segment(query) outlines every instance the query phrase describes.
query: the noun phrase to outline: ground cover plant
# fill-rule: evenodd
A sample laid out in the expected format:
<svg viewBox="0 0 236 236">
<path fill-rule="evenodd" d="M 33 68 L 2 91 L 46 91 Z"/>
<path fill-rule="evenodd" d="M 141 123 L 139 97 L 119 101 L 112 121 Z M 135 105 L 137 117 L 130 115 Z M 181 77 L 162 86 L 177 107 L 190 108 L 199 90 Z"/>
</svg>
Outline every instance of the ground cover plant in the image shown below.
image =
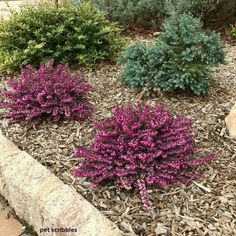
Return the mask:
<svg viewBox="0 0 236 236">
<path fill-rule="evenodd" d="M 92 111 L 93 107 L 87 100 L 87 96 L 92 86 L 84 82 L 82 76 L 74 75 L 70 73 L 68 67 L 61 65 L 53 66 L 53 61 L 51 61 L 47 64 L 41 64 L 39 70 L 29 65 L 22 69 L 21 73 L 19 75 L 19 79 L 10 79 L 8 83 L 10 90 L 3 92 L 3 95 L 8 101 L 0 103 L 1 107 L 5 107 L 9 109 L 9 114 L 10 122 L 14 122 L 27 121 L 28 126 L 30 127 L 34 124 L 38 124 L 44 120 L 60 121 L 64 118 L 70 119 L 74 119 L 80 122 L 84 121 Z"/>
<path fill-rule="evenodd" d="M 111 23 L 105 19 L 104 14 L 96 11 L 90 2 L 86 2 L 77 7 L 70 5 L 63 5 L 58 8 L 52 5 L 43 5 L 32 7 L 23 7 L 20 12 L 15 12 L 8 21 L 0 21 L 0 69 L 9 72 L 13 72 L 26 65 L 30 64 L 37 67 L 41 61 L 47 61 L 53 58 L 56 63 L 74 63 L 82 65 L 92 66 L 97 62 L 101 60 L 112 60 L 121 47 L 122 41 L 118 33 L 120 29 L 117 24 Z"/>
<path fill-rule="evenodd" d="M 147 192 L 147 188 L 151 186 L 157 186 L 164 187 L 174 185 L 181 183 L 187 184 L 194 179 L 201 179 L 201 175 L 194 173 L 194 169 L 211 160 L 214 156 L 210 155 L 197 159 L 193 157 L 197 150 L 192 133 L 190 129 L 192 121 L 182 116 L 175 117 L 160 106 L 157 105 L 153 108 L 148 105 L 144 106 L 138 105 L 133 107 L 130 105 L 124 108 L 117 107 L 113 116 L 96 125 L 97 133 L 95 140 L 88 150 L 82 147 L 76 153 L 78 157 L 87 158 L 81 167 L 76 171 L 75 175 L 79 177 L 87 177 L 92 181 L 94 186 L 96 186 L 110 180 L 127 190 L 135 188 L 139 189 L 142 200 L 146 208 L 152 208 L 152 204 L 148 198 Z"/>
<path fill-rule="evenodd" d="M 137 43 L 128 48 L 121 59 L 120 62 L 124 67 L 121 77 L 124 83 L 134 88 L 140 88 L 144 86 L 147 86 L 151 88 L 159 88 L 164 91 L 183 90 L 189 90 L 198 95 L 203 95 L 209 92 L 212 72 L 211 74 L 210 68 L 224 62 L 224 54 L 223 47 L 219 35 L 214 33 L 205 33 L 202 29 L 202 25 L 199 19 L 194 17 L 190 14 L 183 14 L 181 15 L 172 15 L 163 25 L 163 31 L 160 35 L 155 45 L 148 46 L 143 43 Z"/>
</svg>

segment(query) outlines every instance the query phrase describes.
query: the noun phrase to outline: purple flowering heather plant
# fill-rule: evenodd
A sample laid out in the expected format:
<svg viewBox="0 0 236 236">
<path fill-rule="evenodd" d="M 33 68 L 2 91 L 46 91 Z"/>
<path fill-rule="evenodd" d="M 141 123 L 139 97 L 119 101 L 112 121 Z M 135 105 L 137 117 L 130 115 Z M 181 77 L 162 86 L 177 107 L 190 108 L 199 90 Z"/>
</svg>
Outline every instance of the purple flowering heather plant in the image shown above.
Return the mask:
<svg viewBox="0 0 236 236">
<path fill-rule="evenodd" d="M 80 122 L 84 121 L 89 115 L 93 108 L 93 107 L 87 100 L 87 96 L 91 89 L 91 85 L 85 83 L 81 76 L 70 74 L 67 65 L 61 65 L 53 66 L 53 59 L 47 64 L 41 63 L 40 68 L 37 69 L 28 64 L 21 72 L 19 75 L 19 80 L 10 79 L 8 83 L 10 91 L 3 92 L 3 96 L 9 101 L 0 104 L 0 105 L 9 109 L 9 118 L 12 123 L 23 121 L 29 121 L 35 124 L 39 124 L 42 120 L 47 119 L 55 121 L 58 121 L 64 118 L 74 119 Z"/>
<path fill-rule="evenodd" d="M 203 175 L 196 173 L 195 168 L 204 164 L 213 159 L 212 154 L 199 158 L 193 157 L 197 150 L 191 129 L 192 121 L 182 116 L 175 117 L 158 105 L 153 108 L 148 105 L 144 107 L 140 105 L 134 107 L 130 106 L 124 108 L 116 107 L 113 117 L 107 119 L 96 125 L 97 130 L 97 134 L 94 142 L 89 149 L 81 148 L 76 152 L 77 157 L 85 158 L 80 167 L 76 170 L 75 175 L 78 177 L 88 177 L 92 182 L 94 187 L 108 180 L 112 180 L 121 187 L 128 190 L 138 188 L 141 195 L 142 202 L 146 208 L 153 208 L 147 194 L 147 187 L 154 186 L 158 186 L 163 187 L 176 185 L 180 183 L 188 184 L 192 179 L 201 179 Z"/>
</svg>

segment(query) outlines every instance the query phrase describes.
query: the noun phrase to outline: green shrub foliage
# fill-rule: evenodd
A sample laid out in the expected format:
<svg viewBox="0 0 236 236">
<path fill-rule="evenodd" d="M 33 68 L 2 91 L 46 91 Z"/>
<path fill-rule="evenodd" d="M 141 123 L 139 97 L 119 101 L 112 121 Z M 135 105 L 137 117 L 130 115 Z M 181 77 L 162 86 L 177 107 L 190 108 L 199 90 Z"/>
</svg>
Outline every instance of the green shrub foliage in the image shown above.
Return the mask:
<svg viewBox="0 0 236 236">
<path fill-rule="evenodd" d="M 90 66 L 95 64 L 98 60 L 109 59 L 114 57 L 123 44 L 119 33 L 120 29 L 117 24 L 108 22 L 103 13 L 98 13 L 89 1 L 77 7 L 67 5 L 57 8 L 53 6 L 25 7 L 18 13 L 13 13 L 9 21 L 0 21 L 0 69 L 11 71 L 22 68 L 25 64 L 30 64 L 34 66 L 38 66 L 40 61 L 48 61 L 53 57 L 56 63 L 77 63 Z"/>
<path fill-rule="evenodd" d="M 149 75 L 150 70 L 148 64 L 148 54 L 147 56 L 148 45 L 139 42 L 134 44 L 127 48 L 124 55 L 120 60 L 120 64 L 125 64 L 125 69 L 122 75 L 122 80 L 123 78 L 124 83 L 134 88 L 138 88 L 144 86 L 149 83 L 150 79 L 150 73 Z"/>
<path fill-rule="evenodd" d="M 225 14 L 223 10 L 221 13 L 221 9 L 225 8 L 229 10 L 231 6 L 229 2 L 233 0 L 93 0 L 93 2 L 98 9 L 107 13 L 110 19 L 114 20 L 119 22 L 128 28 L 132 28 L 136 26 L 148 27 L 151 28 L 158 29 L 161 23 L 166 15 L 171 15 L 176 12 L 179 14 L 187 13 L 191 13 L 195 16 L 199 17 L 205 21 L 218 18 L 221 14 Z M 77 0 L 77 2 L 81 2 L 83 0 Z M 233 10 L 230 14 L 232 15 Z"/>
<path fill-rule="evenodd" d="M 178 16 L 176 15 L 169 18 L 163 25 L 163 33 L 161 33 L 155 45 L 149 46 L 141 43 L 137 43 L 126 50 L 120 61 L 125 66 L 121 77 L 126 84 L 134 88 L 139 88 L 145 85 L 147 85 L 160 88 L 165 91 L 170 91 L 178 89 L 185 90 L 190 90 L 199 95 L 205 94 L 209 91 L 211 74 L 210 68 L 224 62 L 224 55 L 223 46 L 220 42 L 219 35 L 212 33 L 208 34 L 202 31 L 202 25 L 199 19 L 195 18 L 192 15 L 186 14 Z"/>
<path fill-rule="evenodd" d="M 104 11 L 108 13 L 109 18 L 122 23 L 125 27 L 130 28 L 137 26 L 153 27 L 158 26 L 165 13 L 165 0 L 93 0 L 94 4 L 99 10 Z"/>
<path fill-rule="evenodd" d="M 166 11 L 171 13 L 173 11 L 177 12 L 181 14 L 189 12 L 196 16 L 203 17 L 210 13 L 211 12 L 216 10 L 217 8 L 224 0 L 168 0 L 165 5 Z"/>
<path fill-rule="evenodd" d="M 232 34 L 235 40 L 236 40 L 236 27 L 235 25 L 232 29 Z"/>
<path fill-rule="evenodd" d="M 183 13 L 191 13 L 195 16 L 199 17 L 206 23 L 210 21 L 229 22 L 235 22 L 236 12 L 236 1 L 234 0 L 167 0 L 166 3 L 166 7 L 167 13 L 171 14 L 174 10 L 174 12 L 178 12 L 178 14 Z"/>
</svg>

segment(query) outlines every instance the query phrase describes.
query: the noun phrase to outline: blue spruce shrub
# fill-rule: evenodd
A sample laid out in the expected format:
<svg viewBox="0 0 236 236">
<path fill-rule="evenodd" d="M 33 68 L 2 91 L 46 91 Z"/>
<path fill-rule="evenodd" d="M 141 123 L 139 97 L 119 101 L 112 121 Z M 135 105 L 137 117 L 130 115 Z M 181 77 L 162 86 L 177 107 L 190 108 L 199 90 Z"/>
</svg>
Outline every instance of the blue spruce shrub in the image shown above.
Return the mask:
<svg viewBox="0 0 236 236">
<path fill-rule="evenodd" d="M 157 87 L 162 89 L 164 91 L 172 91 L 178 89 L 185 90 L 189 90 L 198 95 L 204 95 L 209 91 L 211 78 L 211 73 L 210 68 L 218 65 L 224 62 L 224 48 L 220 41 L 219 35 L 215 33 L 205 33 L 202 29 L 202 24 L 198 18 L 194 18 L 191 14 L 183 14 L 179 16 L 174 15 L 164 22 L 163 26 L 163 30 L 154 46 L 141 45 L 139 44 L 127 49 L 121 61 L 124 66 L 124 70 L 121 76 L 124 82 L 130 86 L 138 88 L 147 84 L 153 88 Z M 142 47 L 146 49 L 137 55 L 137 54 Z M 132 53 L 136 55 L 134 58 Z"/>
<path fill-rule="evenodd" d="M 148 60 L 147 55 L 148 45 L 143 43 L 138 42 L 128 47 L 128 48 L 124 54 L 120 59 L 119 61 L 121 64 L 125 64 L 126 66 L 124 73 L 121 75 L 124 83 L 129 86 L 133 88 L 138 88 L 143 86 L 149 82 L 150 78 L 149 73 Z"/>
</svg>

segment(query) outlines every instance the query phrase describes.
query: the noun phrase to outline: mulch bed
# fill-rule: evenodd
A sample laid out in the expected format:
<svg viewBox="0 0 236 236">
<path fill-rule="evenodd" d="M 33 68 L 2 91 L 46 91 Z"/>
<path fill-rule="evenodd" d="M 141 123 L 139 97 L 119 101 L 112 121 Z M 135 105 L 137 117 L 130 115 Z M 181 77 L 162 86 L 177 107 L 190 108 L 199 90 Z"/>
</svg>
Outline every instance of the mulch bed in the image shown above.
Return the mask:
<svg viewBox="0 0 236 236">
<path fill-rule="evenodd" d="M 149 94 L 143 92 L 136 92 L 124 86 L 119 79 L 120 68 L 116 65 L 100 64 L 95 71 L 86 73 L 86 80 L 92 84 L 94 89 L 89 100 L 97 107 L 93 115 L 94 120 L 98 121 L 110 116 L 116 105 L 124 106 L 130 103 L 143 102 L 153 104 L 162 104 L 170 111 L 177 115 L 182 113 L 195 121 L 193 128 L 201 155 L 211 152 L 215 152 L 215 160 L 201 169 L 205 174 L 205 179 L 201 182 L 194 182 L 189 186 L 181 186 L 164 189 L 154 188 L 148 191 L 150 198 L 154 202 L 155 210 L 147 211 L 142 205 L 138 191 L 130 192 L 121 190 L 111 184 L 94 190 L 85 179 L 75 179 L 72 175 L 80 160 L 74 157 L 74 151 L 80 146 L 90 145 L 95 131 L 91 123 L 87 122 L 80 124 L 74 121 L 65 121 L 59 124 L 45 123 L 27 132 L 21 124 L 8 125 L 4 115 L 5 110 L 0 110 L 0 128 L 6 136 L 17 144 L 21 149 L 26 151 L 45 166 L 66 183 L 72 186 L 110 219 L 115 222 L 126 235 L 133 235 L 133 234 L 150 236 L 161 235 L 223 235 L 232 236 L 236 234 L 236 141 L 231 140 L 226 129 L 224 120 L 236 100 L 236 46 L 227 46 L 227 59 L 230 63 L 214 69 L 214 78 L 209 96 L 197 97 L 192 94 L 180 93 L 163 93 L 159 91 Z M 5 80 L 3 77 L 0 81 L 0 88 L 5 87 Z"/>
</svg>

